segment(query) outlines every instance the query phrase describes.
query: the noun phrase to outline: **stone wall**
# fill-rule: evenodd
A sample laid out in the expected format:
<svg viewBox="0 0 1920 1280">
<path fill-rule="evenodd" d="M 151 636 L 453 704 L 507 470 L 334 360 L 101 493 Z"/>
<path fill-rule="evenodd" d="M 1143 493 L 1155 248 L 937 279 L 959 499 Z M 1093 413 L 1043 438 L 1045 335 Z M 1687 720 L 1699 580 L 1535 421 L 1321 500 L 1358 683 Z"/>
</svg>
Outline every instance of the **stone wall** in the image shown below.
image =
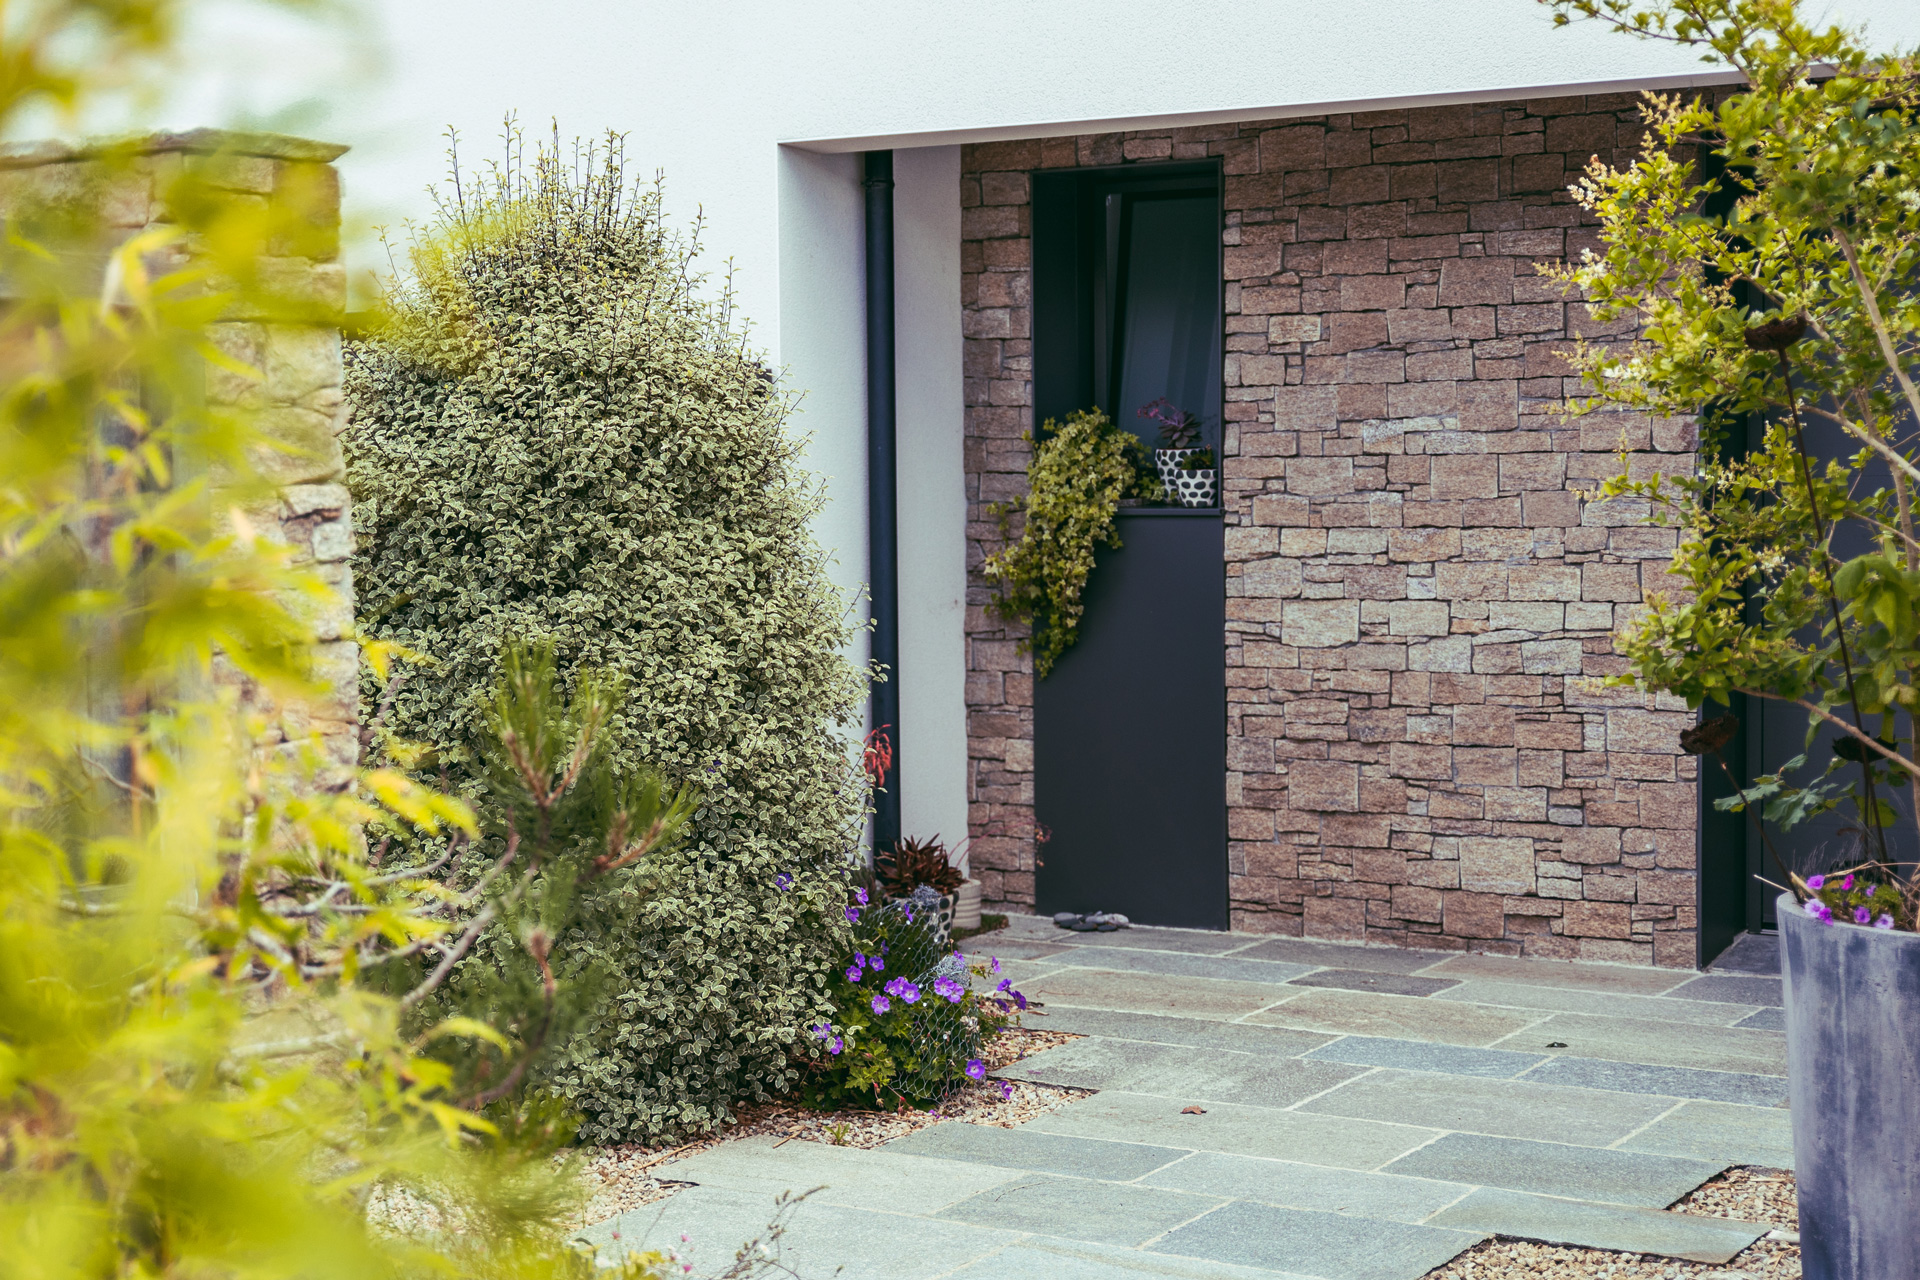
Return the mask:
<svg viewBox="0 0 1920 1280">
<path fill-rule="evenodd" d="M 237 310 L 210 327 L 213 343 L 263 375 L 255 380 L 209 366 L 205 393 L 211 407 L 249 411 L 283 448 L 260 450 L 254 461 L 276 490 L 277 499 L 247 504 L 242 512 L 258 534 L 292 548 L 294 561 L 314 567 L 335 592 L 325 603 L 294 602 L 313 619 L 315 679 L 322 692 L 310 701 L 278 706 L 229 666 L 216 661 L 216 679 L 240 687 L 249 705 L 267 716 L 263 749 L 281 749 L 316 741 L 335 772 L 357 762 L 359 652 L 352 638 L 351 527 L 338 432 L 344 426 L 339 319 L 345 307 L 345 274 L 339 258 L 339 178 L 333 163 L 346 147 L 288 137 L 202 130 L 148 138 L 105 159 L 96 151 L 55 144 L 20 145 L 0 151 L 0 211 L 29 200 L 60 201 L 85 198 L 98 208 L 110 245 L 169 222 L 165 192 L 186 166 L 235 199 L 299 212 L 301 235 L 269 247 L 278 254 L 260 261 L 264 287 L 274 296 L 273 314 Z M 154 268 L 175 269 L 190 250 L 175 246 Z"/>
<path fill-rule="evenodd" d="M 1033 903 L 1032 673 L 1014 632 L 992 624 L 978 567 L 999 536 L 986 505 L 1022 492 L 1031 412 L 1029 170 L 1220 156 L 1225 174 L 1225 430 L 1229 810 L 1232 925 L 1240 929 L 1507 953 L 1683 965 L 1695 963 L 1695 772 L 1675 737 L 1690 718 L 1679 704 L 1596 685 L 1620 668 L 1609 634 L 1661 578 L 1674 533 L 1642 526 L 1634 505 L 1589 497 L 1625 461 L 1637 475 L 1691 466 L 1691 424 L 1612 414 L 1567 422 L 1555 411 L 1576 386 L 1559 354 L 1575 336 L 1608 337 L 1533 266 L 1581 253 L 1596 234 L 1565 188 L 1592 155 L 1624 163 L 1641 138 L 1634 100 L 1625 95 L 1338 115 L 1314 119 L 974 145 L 963 153 L 963 283 L 969 519 L 969 723 L 972 856 L 990 902 L 1019 909 Z"/>
</svg>

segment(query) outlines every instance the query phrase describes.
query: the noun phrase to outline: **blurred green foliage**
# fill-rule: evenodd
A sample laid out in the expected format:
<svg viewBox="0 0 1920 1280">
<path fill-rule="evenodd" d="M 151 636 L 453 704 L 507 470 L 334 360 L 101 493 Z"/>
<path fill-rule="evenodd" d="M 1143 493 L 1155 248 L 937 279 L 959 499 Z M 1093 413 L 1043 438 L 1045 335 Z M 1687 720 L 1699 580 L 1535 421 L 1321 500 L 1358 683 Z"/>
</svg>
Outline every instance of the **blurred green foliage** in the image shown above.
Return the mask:
<svg viewBox="0 0 1920 1280">
<path fill-rule="evenodd" d="M 0 879 L 0 1276 L 36 1278 L 590 1277 L 595 1267 L 561 1231 L 582 1195 L 573 1171 L 553 1154 L 572 1137 L 569 1118 L 550 1109 L 481 1112 L 458 1064 L 433 1055 L 446 1039 L 513 1048 L 501 1029 L 464 1015 L 405 1032 L 400 1002 L 359 985 L 367 964 L 445 946 L 466 922 L 439 884 L 375 867 L 365 836 L 458 841 L 478 833 L 469 807 L 391 769 L 342 765 L 313 740 L 269 741 L 256 692 L 285 707 L 319 692 L 307 662 L 330 589 L 257 523 L 278 501 L 258 466 L 285 452 L 252 411 L 207 396 L 209 377 L 260 379 L 209 337 L 210 326 L 238 314 L 302 326 L 327 318 L 277 286 L 276 265 L 330 240 L 333 210 L 296 184 L 266 200 L 218 186 L 223 155 L 158 163 L 134 143 L 89 148 L 76 162 L 7 177 L 0 259 Z M 48 104 L 82 112 L 94 94 L 160 75 L 186 14 L 178 3 L 46 3 L 11 8 L 0 44 L 0 131 Z M 117 221 L 112 196 L 130 183 L 152 192 L 159 218 Z M 665 1275 L 668 1258 L 634 1256 L 615 1275 Z"/>
</svg>

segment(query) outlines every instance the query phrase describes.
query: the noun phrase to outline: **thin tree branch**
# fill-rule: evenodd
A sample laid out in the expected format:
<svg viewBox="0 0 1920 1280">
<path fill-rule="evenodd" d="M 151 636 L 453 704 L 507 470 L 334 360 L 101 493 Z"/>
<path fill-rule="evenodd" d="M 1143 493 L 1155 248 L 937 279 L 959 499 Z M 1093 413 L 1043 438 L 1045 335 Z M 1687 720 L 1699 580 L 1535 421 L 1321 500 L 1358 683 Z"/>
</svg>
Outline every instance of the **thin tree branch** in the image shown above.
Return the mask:
<svg viewBox="0 0 1920 1280">
<path fill-rule="evenodd" d="M 1737 691 L 1747 695 L 1798 706 L 1840 729 L 1884 758 L 1895 763 L 1912 774 L 1920 777 L 1920 764 L 1916 764 L 1886 747 L 1883 743 L 1865 734 L 1825 709 L 1803 699 L 1789 697 L 1755 689 L 1737 688 Z"/>
</svg>

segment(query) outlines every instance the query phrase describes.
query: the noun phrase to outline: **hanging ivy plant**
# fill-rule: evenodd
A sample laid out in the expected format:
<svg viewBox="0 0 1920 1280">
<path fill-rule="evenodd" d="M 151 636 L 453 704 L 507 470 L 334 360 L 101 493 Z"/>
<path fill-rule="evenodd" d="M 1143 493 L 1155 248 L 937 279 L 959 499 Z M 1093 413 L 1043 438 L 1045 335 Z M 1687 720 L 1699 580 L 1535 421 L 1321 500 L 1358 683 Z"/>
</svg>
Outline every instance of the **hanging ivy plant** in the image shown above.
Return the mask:
<svg viewBox="0 0 1920 1280">
<path fill-rule="evenodd" d="M 984 562 L 983 573 L 1000 588 L 988 609 L 1000 620 L 1026 623 L 1030 630 L 1020 649 L 1033 654 L 1035 674 L 1044 678 L 1075 640 L 1083 610 L 1081 596 L 1094 564 L 1095 546 L 1121 547 L 1114 514 L 1125 497 L 1159 498 L 1158 482 L 1150 479 L 1144 447 L 1136 436 L 1116 426 L 1104 413 L 1095 409 L 1070 413 L 1064 425 L 1048 419 L 1037 443 L 1030 432 L 1024 438 L 1034 447 L 1028 471 L 1029 491 L 1025 499 L 994 506 L 1007 546 Z M 1024 528 L 1017 541 L 1011 538 L 1011 516 L 1024 512 Z"/>
</svg>

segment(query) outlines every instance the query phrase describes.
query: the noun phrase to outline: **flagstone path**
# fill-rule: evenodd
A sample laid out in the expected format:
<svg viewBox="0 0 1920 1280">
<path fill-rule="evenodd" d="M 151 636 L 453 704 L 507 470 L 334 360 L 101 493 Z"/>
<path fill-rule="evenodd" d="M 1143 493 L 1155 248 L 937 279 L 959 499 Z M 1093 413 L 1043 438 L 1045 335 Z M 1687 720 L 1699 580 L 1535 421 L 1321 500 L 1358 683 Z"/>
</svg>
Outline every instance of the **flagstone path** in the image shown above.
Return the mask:
<svg viewBox="0 0 1920 1280">
<path fill-rule="evenodd" d="M 1791 1168 L 1784 1034 L 1771 939 L 1744 939 L 1721 972 L 1677 971 L 1354 946 L 1249 935 L 1138 928 L 1110 934 L 1069 934 L 1040 919 L 1016 917 L 1008 929 L 977 940 L 1042 1008 L 1028 1024 L 1085 1036 L 1007 1068 L 1011 1078 L 1099 1090 L 1013 1130 L 946 1121 L 870 1150 L 758 1138 L 722 1144 L 660 1168 L 662 1178 L 698 1185 L 586 1230 L 587 1240 L 642 1248 L 692 1238 L 705 1271 L 763 1228 L 779 1192 L 824 1187 L 794 1212 L 783 1257 L 802 1276 L 877 1280 L 1314 1277 L 1318 1280 L 1413 1280 L 1491 1235 L 1721 1263 L 1767 1229 L 1663 1210 L 1730 1164 Z"/>
</svg>

